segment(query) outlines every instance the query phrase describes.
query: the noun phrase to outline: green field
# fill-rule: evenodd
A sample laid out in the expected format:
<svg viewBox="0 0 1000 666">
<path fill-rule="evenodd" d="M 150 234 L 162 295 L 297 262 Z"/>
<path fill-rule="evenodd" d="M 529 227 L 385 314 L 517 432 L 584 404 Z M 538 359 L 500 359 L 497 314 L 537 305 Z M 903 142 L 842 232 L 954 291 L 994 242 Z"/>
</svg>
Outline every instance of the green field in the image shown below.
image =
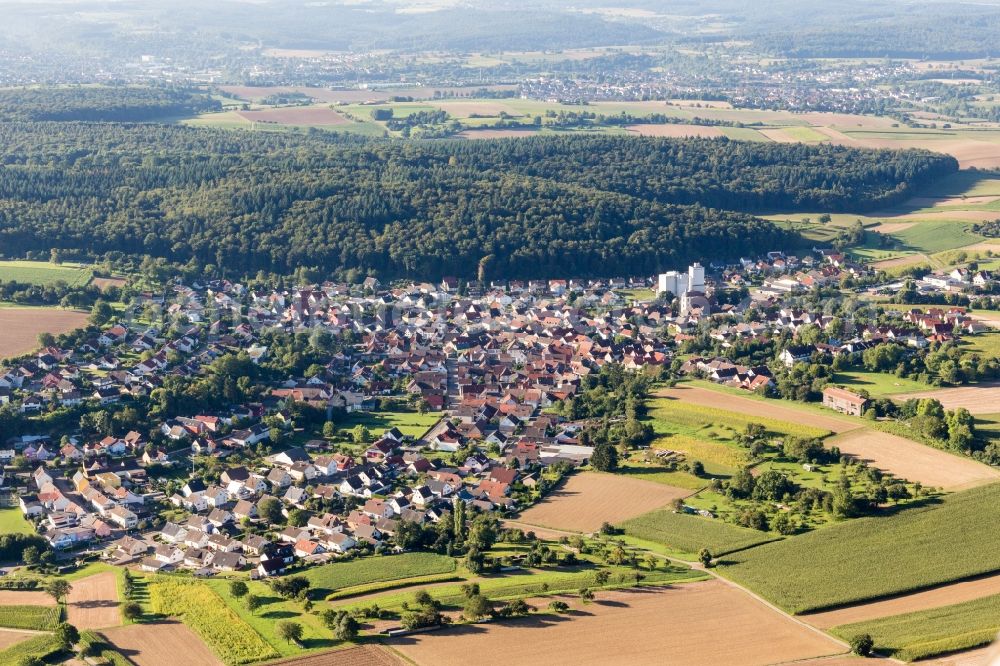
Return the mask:
<svg viewBox="0 0 1000 666">
<path fill-rule="evenodd" d="M 829 431 L 813 427 L 760 416 L 751 416 L 726 410 L 687 403 L 680 400 L 659 398 L 649 401 L 649 415 L 656 433 L 660 435 L 680 434 L 710 441 L 730 441 L 750 423 L 762 424 L 770 434 L 777 436 L 794 436 L 808 438 L 820 438 L 829 435 Z"/>
<path fill-rule="evenodd" d="M 774 540 L 776 536 L 726 523 L 719 520 L 675 513 L 668 509 L 660 509 L 629 520 L 622 524 L 626 534 L 643 540 L 661 544 L 678 551 L 688 553 L 697 553 L 703 548 L 707 548 L 715 557 Z"/>
<path fill-rule="evenodd" d="M 337 422 L 338 429 L 349 430 L 360 424 L 366 426 L 374 437 L 378 437 L 385 431 L 394 427 L 398 428 L 403 434 L 418 438 L 430 429 L 441 417 L 440 413 L 429 412 L 422 415 L 415 411 L 382 411 L 378 412 L 354 412 L 347 414 L 343 420 Z"/>
<path fill-rule="evenodd" d="M 970 335 L 962 337 L 959 343 L 960 348 L 964 351 L 976 353 L 986 357 L 1000 357 L 1000 332 L 996 331 L 991 331 L 974 335 Z"/>
<path fill-rule="evenodd" d="M 92 279 L 92 272 L 87 268 L 64 265 L 57 265 L 46 262 L 34 261 L 0 261 L 0 281 L 8 282 L 9 281 L 46 286 L 62 281 L 72 286 L 79 286 L 87 284 Z"/>
<path fill-rule="evenodd" d="M 203 583 L 222 600 L 239 619 L 255 631 L 281 656 L 292 656 L 301 654 L 305 651 L 326 650 L 335 646 L 336 642 L 318 616 L 305 611 L 301 601 L 285 599 L 275 594 L 267 584 L 259 581 L 247 581 L 249 593 L 260 597 L 263 601 L 261 608 L 254 612 L 248 610 L 244 601 L 235 598 L 229 593 L 230 581 L 222 579 L 212 579 Z M 276 625 L 279 620 L 297 622 L 303 626 L 303 635 L 299 646 L 287 642 L 278 635 Z"/>
<path fill-rule="evenodd" d="M 918 222 L 912 227 L 889 234 L 899 240 L 906 249 L 914 250 L 929 253 L 934 253 L 961 247 L 983 241 L 984 237 L 971 231 L 971 221 L 958 219 L 951 221 L 942 220 Z"/>
<path fill-rule="evenodd" d="M 43 631 L 52 630 L 58 625 L 61 617 L 61 608 L 54 606 L 10 605 L 12 606 L 0 606 L 0 627 Z"/>
<path fill-rule="evenodd" d="M 0 534 L 9 534 L 13 533 L 26 534 L 35 534 L 33 526 L 23 516 L 23 515 L 18 507 L 0 509 Z"/>
<path fill-rule="evenodd" d="M 832 381 L 833 384 L 842 385 L 852 390 L 866 390 L 874 398 L 887 397 L 895 394 L 916 392 L 932 390 L 932 386 L 909 379 L 897 377 L 891 374 L 851 369 L 853 370 L 836 373 Z"/>
<path fill-rule="evenodd" d="M 988 644 L 995 638 L 1000 630 L 1000 594 L 967 602 L 938 608 L 836 627 L 831 632 L 849 641 L 853 636 L 867 633 L 873 637 L 877 651 L 905 661 L 911 661 Z"/>
<path fill-rule="evenodd" d="M 722 574 L 750 588 L 791 612 L 800 613 L 912 591 L 977 575 L 1000 570 L 1000 551 L 993 546 L 1000 537 L 1000 522 L 996 518 L 996 508 L 1000 502 L 1000 485 L 996 484 L 953 494 L 923 507 L 905 509 L 891 515 L 857 519 L 782 541 L 763 545 L 733 555 L 719 568 Z"/>
<path fill-rule="evenodd" d="M 790 136 L 795 139 L 802 142 L 810 143 L 830 141 L 830 137 L 810 127 L 787 127 L 782 130 Z"/>
<path fill-rule="evenodd" d="M 0 664 L 9 665 L 19 664 L 28 657 L 35 657 L 43 659 L 58 651 L 59 646 L 53 635 L 48 633 L 38 635 L 27 640 L 13 645 L 4 650 L 0 650 Z"/>
<path fill-rule="evenodd" d="M 312 587 L 324 596 L 341 589 L 371 583 L 438 574 L 451 573 L 456 570 L 456 562 L 454 558 L 432 553 L 415 552 L 389 556 L 378 556 L 332 563 L 309 569 L 302 574 L 310 580 Z"/>
</svg>

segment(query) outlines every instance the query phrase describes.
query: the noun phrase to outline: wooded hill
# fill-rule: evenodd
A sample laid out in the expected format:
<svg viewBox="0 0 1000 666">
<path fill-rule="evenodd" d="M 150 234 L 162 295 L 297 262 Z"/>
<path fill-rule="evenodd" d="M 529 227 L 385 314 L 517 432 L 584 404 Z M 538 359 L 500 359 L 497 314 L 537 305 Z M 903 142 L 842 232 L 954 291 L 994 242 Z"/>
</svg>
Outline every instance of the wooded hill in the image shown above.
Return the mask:
<svg viewBox="0 0 1000 666">
<path fill-rule="evenodd" d="M 0 121 L 78 121 L 145 122 L 221 110 L 221 103 L 205 94 L 179 89 L 136 87 L 86 87 L 77 86 L 61 88 L 24 88 L 0 90 Z"/>
<path fill-rule="evenodd" d="M 214 264 L 236 275 L 264 271 L 288 273 L 303 265 L 327 275 L 363 274 L 428 279 L 450 274 L 472 279 L 480 268 L 486 277 L 600 276 L 651 273 L 698 260 L 736 257 L 791 245 L 791 235 L 747 213 L 779 208 L 833 211 L 884 206 L 906 197 L 925 181 L 957 170 L 955 159 L 927 152 L 860 151 L 838 147 L 747 143 L 716 139 L 667 140 L 626 137 L 555 137 L 518 140 L 429 142 L 349 139 L 325 133 L 252 133 L 153 125 L 54 123 L 0 123 L 0 250 L 10 257 L 56 248 L 93 254 L 116 252 Z"/>
</svg>

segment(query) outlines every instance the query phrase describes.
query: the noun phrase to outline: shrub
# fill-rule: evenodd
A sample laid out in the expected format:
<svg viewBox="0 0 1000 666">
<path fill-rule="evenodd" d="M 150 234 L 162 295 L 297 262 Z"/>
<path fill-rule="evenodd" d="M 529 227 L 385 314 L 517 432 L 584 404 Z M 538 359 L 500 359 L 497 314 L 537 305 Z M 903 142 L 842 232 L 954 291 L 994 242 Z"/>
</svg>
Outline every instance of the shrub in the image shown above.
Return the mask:
<svg viewBox="0 0 1000 666">
<path fill-rule="evenodd" d="M 868 634 L 861 634 L 853 637 L 850 642 L 850 647 L 852 652 L 857 655 L 865 657 L 870 656 L 874 645 L 873 638 Z"/>
</svg>

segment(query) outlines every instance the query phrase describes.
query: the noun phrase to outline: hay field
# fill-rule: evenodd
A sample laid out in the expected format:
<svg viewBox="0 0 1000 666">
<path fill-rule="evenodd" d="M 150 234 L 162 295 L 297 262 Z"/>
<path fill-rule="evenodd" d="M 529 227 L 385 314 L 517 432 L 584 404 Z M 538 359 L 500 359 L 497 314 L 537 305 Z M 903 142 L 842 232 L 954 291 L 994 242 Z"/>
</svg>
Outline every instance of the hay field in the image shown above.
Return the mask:
<svg viewBox="0 0 1000 666">
<path fill-rule="evenodd" d="M 61 334 L 85 326 L 88 314 L 81 311 L 52 308 L 13 308 L 0 308 L 0 328 L 4 333 L 0 338 L 0 358 L 16 356 L 30 352 L 38 347 L 37 337 L 41 333 Z"/>
<path fill-rule="evenodd" d="M 603 522 L 618 523 L 667 505 L 674 499 L 689 496 L 693 491 L 620 475 L 591 472 L 584 472 L 571 475 L 560 488 L 524 512 L 517 518 L 517 522 L 570 531 L 591 532 L 598 530 Z"/>
<path fill-rule="evenodd" d="M 674 666 L 714 666 L 718 664 L 765 665 L 841 653 L 847 651 L 841 644 L 778 613 L 734 587 L 716 579 L 669 588 L 649 588 L 612 592 L 598 592 L 596 601 L 583 607 L 576 597 L 563 597 L 573 610 L 563 615 L 537 615 L 515 621 L 462 627 L 444 631 L 392 639 L 386 642 L 415 663 L 442 666 L 465 666 L 475 654 L 474 662 L 488 665 L 516 663 L 520 666 L 548 666 L 555 664 L 605 665 L 610 662 L 633 664 L 670 664 Z M 530 601 L 535 606 L 545 606 L 549 598 Z"/>
<path fill-rule="evenodd" d="M 224 666 L 222 661 L 212 653 L 196 634 L 183 624 L 175 621 L 138 624 L 113 629 L 102 632 L 106 639 L 119 651 L 137 666 L 161 666 L 180 663 L 179 656 L 185 666 Z"/>
<path fill-rule="evenodd" d="M 99 629 L 121 625 L 121 618 L 118 605 L 117 575 L 116 571 L 109 571 L 72 582 L 72 589 L 67 598 L 67 620 L 79 629 Z"/>
<path fill-rule="evenodd" d="M 328 107 L 295 107 L 267 109 L 252 111 L 238 111 L 237 114 L 248 121 L 300 126 L 333 126 L 347 124 L 349 121 L 341 115 Z"/>
<path fill-rule="evenodd" d="M 456 137 L 473 140 L 508 138 L 521 138 L 539 135 L 539 130 L 511 129 L 481 129 L 479 130 L 465 130 L 456 134 Z"/>
<path fill-rule="evenodd" d="M 862 423 L 784 405 L 778 400 L 759 400 L 694 386 L 679 386 L 675 388 L 658 390 L 655 397 L 671 398 L 698 405 L 735 412 L 749 416 L 760 417 L 801 424 L 836 433 L 844 432 L 861 427 Z"/>
<path fill-rule="evenodd" d="M 949 490 L 957 490 L 1000 480 L 1000 472 L 969 458 L 961 457 L 892 434 L 864 429 L 851 432 L 826 441 L 826 447 L 837 446 L 842 452 L 898 477 L 928 486 L 939 487 Z"/>
<path fill-rule="evenodd" d="M 947 606 L 994 595 L 1000 594 L 1000 573 L 966 581 L 963 581 L 889 599 L 800 616 L 803 620 L 821 629 L 828 629 L 838 626 Z"/>
<path fill-rule="evenodd" d="M 678 138 L 693 137 L 721 137 L 726 135 L 721 127 L 683 124 L 639 124 L 627 126 L 627 130 L 631 133 L 641 136 Z"/>
<path fill-rule="evenodd" d="M 929 391 L 899 395 L 900 400 L 915 398 L 919 399 L 930 398 L 939 400 L 945 409 L 966 408 L 971 414 L 982 414 L 995 413 L 1000 405 L 1000 385 L 987 385 L 969 386 L 950 388 L 945 388 Z"/>
</svg>

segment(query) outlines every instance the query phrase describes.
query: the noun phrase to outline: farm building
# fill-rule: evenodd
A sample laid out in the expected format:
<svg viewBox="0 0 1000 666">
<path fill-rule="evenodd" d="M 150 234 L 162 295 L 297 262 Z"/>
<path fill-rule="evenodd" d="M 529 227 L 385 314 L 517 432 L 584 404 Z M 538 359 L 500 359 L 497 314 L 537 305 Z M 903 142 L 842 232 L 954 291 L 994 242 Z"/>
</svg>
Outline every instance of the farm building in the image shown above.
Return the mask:
<svg viewBox="0 0 1000 666">
<path fill-rule="evenodd" d="M 852 416 L 861 416 L 868 401 L 868 399 L 844 389 L 833 387 L 829 387 L 823 390 L 823 405 L 827 407 Z"/>
</svg>

